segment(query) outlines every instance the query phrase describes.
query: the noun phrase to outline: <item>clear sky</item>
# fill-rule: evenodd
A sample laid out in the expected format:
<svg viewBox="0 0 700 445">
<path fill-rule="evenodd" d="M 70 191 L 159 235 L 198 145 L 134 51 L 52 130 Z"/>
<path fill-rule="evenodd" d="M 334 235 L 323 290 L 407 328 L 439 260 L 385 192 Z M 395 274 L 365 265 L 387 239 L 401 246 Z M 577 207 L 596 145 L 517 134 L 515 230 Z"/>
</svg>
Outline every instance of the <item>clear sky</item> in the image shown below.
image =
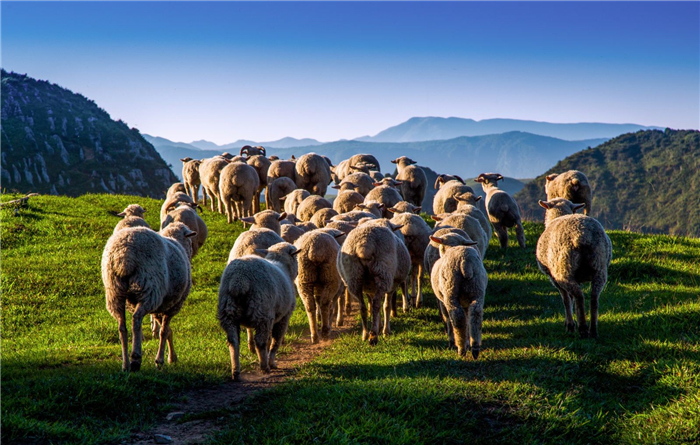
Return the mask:
<svg viewBox="0 0 700 445">
<path fill-rule="evenodd" d="M 479 119 L 500 117 L 557 122 L 615 122 L 697 129 L 700 125 L 700 2 L 638 2 L 450 3 L 373 3 L 85 2 L 1 2 L 2 68 L 50 81 L 87 96 L 111 114 L 143 132 L 185 142 L 204 138 L 222 144 L 243 138 L 266 142 L 286 136 L 311 137 L 324 141 L 371 135 L 414 116 L 452 116 Z"/>
</svg>

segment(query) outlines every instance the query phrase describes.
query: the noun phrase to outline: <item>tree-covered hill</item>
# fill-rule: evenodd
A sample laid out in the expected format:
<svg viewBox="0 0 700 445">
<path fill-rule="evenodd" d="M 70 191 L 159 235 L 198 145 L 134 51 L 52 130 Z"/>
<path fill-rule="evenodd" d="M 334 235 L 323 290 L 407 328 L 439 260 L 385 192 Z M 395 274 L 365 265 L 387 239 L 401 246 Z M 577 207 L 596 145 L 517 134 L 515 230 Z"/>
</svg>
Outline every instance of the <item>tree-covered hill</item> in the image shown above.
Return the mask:
<svg viewBox="0 0 700 445">
<path fill-rule="evenodd" d="M 91 100 L 49 82 L 2 70 L 2 124 L 1 128 L 2 162 L 1 176 L 3 189 L 21 192 L 34 192 L 76 196 L 89 192 L 114 193 L 161 197 L 169 185 L 177 180 L 168 166 L 151 144 L 146 141 L 136 129 L 130 129 L 121 121 L 115 121 Z"/>
<path fill-rule="evenodd" d="M 543 212 L 537 203 L 537 199 L 545 199 L 544 184 L 546 175 L 573 169 L 586 173 L 593 189 L 592 216 L 597 218 L 609 229 L 623 229 L 646 232 L 655 232 L 700 237 L 700 132 L 693 130 L 665 130 L 665 131 L 651 130 L 621 135 L 597 147 L 579 152 L 568 157 L 524 187 L 516 196 L 524 217 L 533 220 L 543 220 Z"/>
</svg>

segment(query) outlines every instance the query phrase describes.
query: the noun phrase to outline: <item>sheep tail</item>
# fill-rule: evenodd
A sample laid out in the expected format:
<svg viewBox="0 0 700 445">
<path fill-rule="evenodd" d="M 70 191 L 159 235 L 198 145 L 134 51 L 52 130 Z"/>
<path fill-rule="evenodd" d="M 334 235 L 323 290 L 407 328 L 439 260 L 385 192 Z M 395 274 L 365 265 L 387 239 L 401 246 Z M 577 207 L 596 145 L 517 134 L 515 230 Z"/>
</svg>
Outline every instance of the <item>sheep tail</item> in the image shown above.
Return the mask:
<svg viewBox="0 0 700 445">
<path fill-rule="evenodd" d="M 474 272 L 469 262 L 464 259 L 461 259 L 459 267 L 460 267 L 460 271 L 464 278 L 468 280 L 472 280 L 474 276 Z"/>
<path fill-rule="evenodd" d="M 356 247 L 356 255 L 360 258 L 366 260 L 371 260 L 375 255 L 375 251 L 374 246 L 368 243 L 364 244 Z"/>
</svg>

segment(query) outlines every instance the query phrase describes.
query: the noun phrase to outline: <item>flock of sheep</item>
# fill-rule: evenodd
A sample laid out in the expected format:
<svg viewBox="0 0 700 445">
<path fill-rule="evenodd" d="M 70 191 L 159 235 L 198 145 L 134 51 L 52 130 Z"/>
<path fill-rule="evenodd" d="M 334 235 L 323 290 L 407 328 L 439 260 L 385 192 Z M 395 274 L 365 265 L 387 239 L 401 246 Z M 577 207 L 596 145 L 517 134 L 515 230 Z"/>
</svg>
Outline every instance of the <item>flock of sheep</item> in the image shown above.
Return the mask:
<svg viewBox="0 0 700 445">
<path fill-rule="evenodd" d="M 227 215 L 228 222 L 239 220 L 252 226 L 235 240 L 220 281 L 217 317 L 227 337 L 234 381 L 240 378 L 240 327 L 247 328 L 249 349 L 257 354 L 264 373 L 276 367 L 276 353 L 284 337 L 299 293 L 308 315 L 312 343 L 324 338 L 329 336 L 333 321 L 341 327 L 354 299 L 359 302 L 363 339 L 375 346 L 380 332 L 390 335 L 390 318 L 397 315 L 397 289 L 401 289 L 403 311 L 422 306 L 421 278 L 427 271 L 450 342 L 463 357 L 469 348 L 474 359 L 479 356 L 487 273 L 482 262 L 494 229 L 502 248 L 508 246 L 508 228 L 514 227 L 519 246 L 526 247 L 518 205 L 509 194 L 499 189 L 500 173 L 483 173 L 477 178 L 486 193 L 485 204 L 459 176 L 439 175 L 433 207 L 434 230 L 418 215 L 428 183 L 424 171 L 405 155 L 393 161 L 397 168 L 396 178 L 382 175 L 376 157 L 360 153 L 333 166 L 328 158 L 312 153 L 288 160 L 267 157 L 264 147 L 244 146 L 237 157 L 227 153 L 204 160 L 183 159 L 183 183 L 173 184 L 160 211 L 161 230 L 153 231 L 143 219 L 143 207 L 129 204 L 104 249 L 101 268 L 108 310 L 118 320 L 124 370 L 139 370 L 142 358 L 142 320 L 150 313 L 152 332 L 160 341 L 155 363 L 162 366 L 167 342 L 170 362 L 176 361 L 170 321 L 180 310 L 191 288 L 191 259 L 207 240 L 207 226 L 197 212 L 201 185 L 202 204 Z M 566 314 L 566 329 L 573 332 L 572 300 L 581 337 L 597 337 L 597 300 L 605 285 L 612 254 L 611 242 L 599 222 L 589 215 L 592 191 L 583 172 L 573 171 L 547 177 L 546 200 L 539 203 L 546 209 L 545 228 L 536 249 L 537 264 L 561 294 Z M 590 330 L 586 320 L 581 282 L 592 281 Z M 129 357 L 125 310 L 133 312 L 133 347 Z M 323 198 L 330 183 L 339 191 L 333 203 Z M 260 197 L 264 189 L 267 210 L 260 211 Z M 585 215 L 575 213 L 583 207 Z"/>
</svg>

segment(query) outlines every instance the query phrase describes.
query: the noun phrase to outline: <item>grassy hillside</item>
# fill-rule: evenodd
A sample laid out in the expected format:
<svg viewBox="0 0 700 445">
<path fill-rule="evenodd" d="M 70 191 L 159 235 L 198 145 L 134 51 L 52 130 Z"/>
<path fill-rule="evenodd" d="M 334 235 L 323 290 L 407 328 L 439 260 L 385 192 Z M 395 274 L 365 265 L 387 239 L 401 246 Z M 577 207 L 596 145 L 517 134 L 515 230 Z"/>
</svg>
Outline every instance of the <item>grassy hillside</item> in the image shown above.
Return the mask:
<svg viewBox="0 0 700 445">
<path fill-rule="evenodd" d="M 393 320 L 394 335 L 373 348 L 362 342 L 358 331 L 337 339 L 322 356 L 302 368 L 296 378 L 227 410 L 209 413 L 228 428 L 214 439 L 219 443 L 486 443 L 697 443 L 700 439 L 700 301 L 700 240 L 610 231 L 614 252 L 609 283 L 601 299 L 599 340 L 581 340 L 564 332 L 562 301 L 534 264 L 534 246 L 543 226 L 526 223 L 528 248 L 500 251 L 493 240 L 484 262 L 489 275 L 484 322 L 483 349 L 478 361 L 457 359 L 455 352 L 448 349 L 432 293 L 425 295 L 426 307 Z M 172 324 L 180 362 L 157 371 L 152 363 L 157 343 L 146 334 L 144 365 L 140 373 L 122 374 L 117 326 L 106 310 L 99 266 L 102 249 L 117 219 L 108 213 L 134 201 L 147 208 L 148 222 L 156 226 L 160 200 L 109 195 L 88 195 L 77 198 L 36 196 L 17 218 L 8 210 L 2 210 L 2 385 L 2 442 L 114 443 L 144 429 L 168 412 L 168 402 L 181 399 L 181 391 L 224 381 L 231 376 L 225 337 L 215 318 L 218 282 L 230 248 L 241 227 L 227 224 L 221 215 L 204 214 L 211 236 L 194 262 L 192 294 Z M 306 339 L 306 316 L 297 308 L 285 350 Z M 253 356 L 242 349 L 245 373 L 253 368 Z"/>
<path fill-rule="evenodd" d="M 575 153 L 560 162 L 530 183 L 516 196 L 524 217 L 542 221 L 544 211 L 537 204 L 537 199 L 547 199 L 544 190 L 545 176 L 551 173 L 560 173 L 571 169 L 580 170 L 586 174 L 593 188 L 592 216 L 597 218 L 608 228 L 700 237 L 700 132 L 693 130 L 668 130 L 664 131 L 643 131 L 622 135 L 594 148 Z"/>
</svg>

